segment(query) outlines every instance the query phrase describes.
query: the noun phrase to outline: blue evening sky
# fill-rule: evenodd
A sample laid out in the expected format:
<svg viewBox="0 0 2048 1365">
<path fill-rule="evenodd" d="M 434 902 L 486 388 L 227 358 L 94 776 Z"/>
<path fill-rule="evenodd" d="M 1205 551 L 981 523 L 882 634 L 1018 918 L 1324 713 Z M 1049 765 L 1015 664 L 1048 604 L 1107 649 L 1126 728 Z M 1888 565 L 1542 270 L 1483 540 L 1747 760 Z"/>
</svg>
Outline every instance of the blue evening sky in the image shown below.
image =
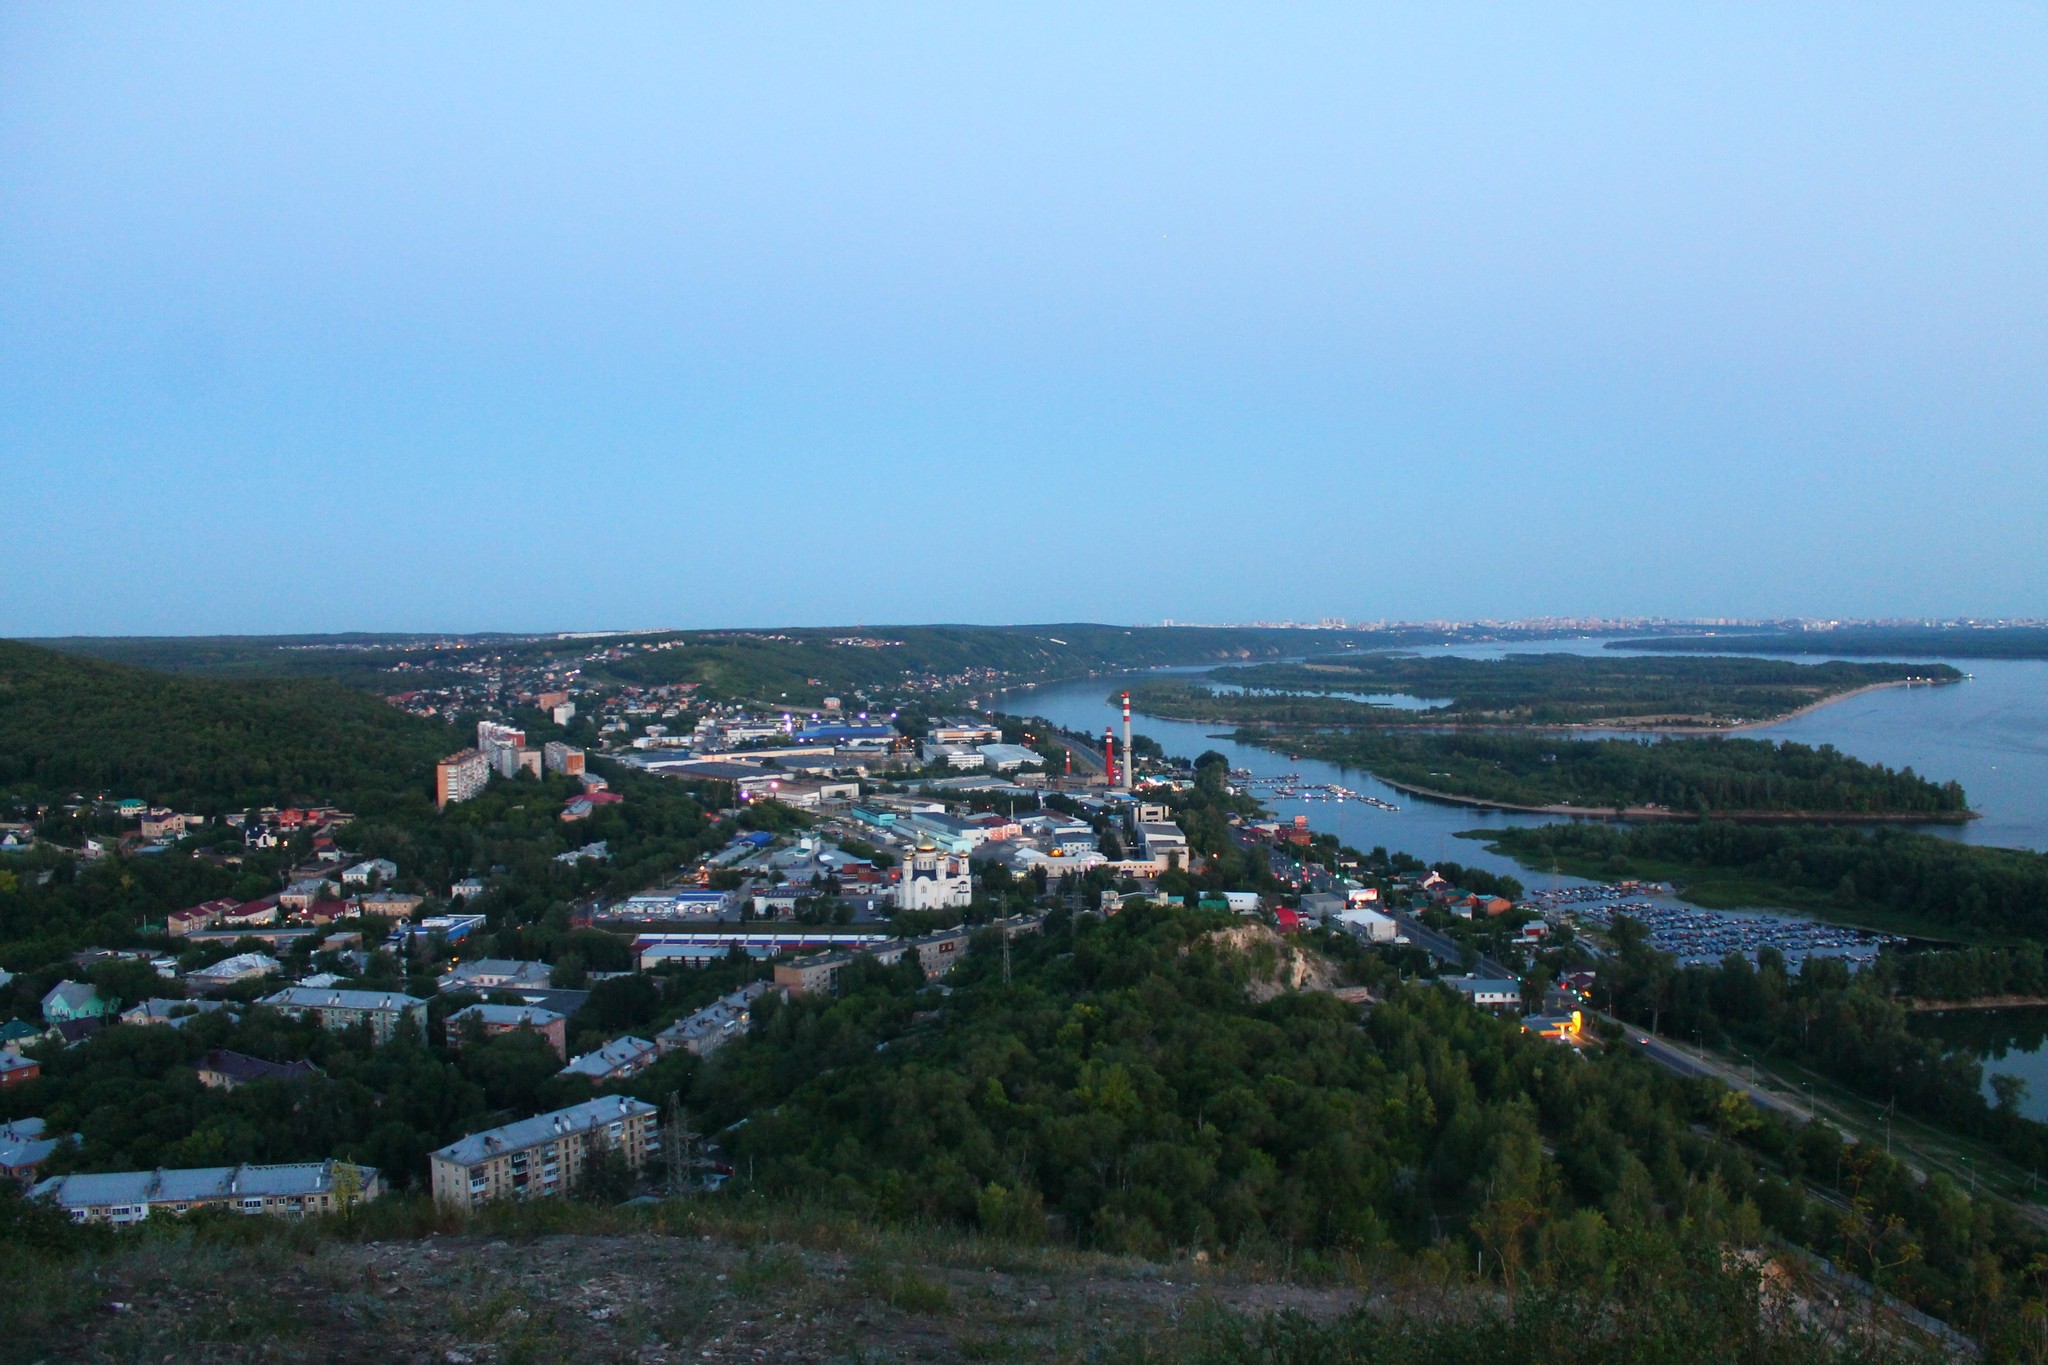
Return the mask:
<svg viewBox="0 0 2048 1365">
<path fill-rule="evenodd" d="M 2048 7 L 2028 3 L 1200 5 L 294 4 L 8 5 L 0 26 L 0 634 L 519 628 L 848 622 L 1470 617 L 1545 613 L 2048 615 Z"/>
</svg>

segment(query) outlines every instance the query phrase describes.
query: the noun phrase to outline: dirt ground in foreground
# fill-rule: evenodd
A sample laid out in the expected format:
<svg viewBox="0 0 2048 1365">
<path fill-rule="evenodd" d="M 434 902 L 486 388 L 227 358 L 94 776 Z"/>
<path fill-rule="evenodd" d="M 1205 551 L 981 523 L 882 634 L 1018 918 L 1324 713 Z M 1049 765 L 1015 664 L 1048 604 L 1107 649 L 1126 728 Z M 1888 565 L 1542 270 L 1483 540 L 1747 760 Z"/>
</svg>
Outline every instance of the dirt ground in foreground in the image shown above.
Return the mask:
<svg viewBox="0 0 2048 1365">
<path fill-rule="evenodd" d="M 307 1254 L 266 1247 L 245 1251 L 145 1250 L 101 1266 L 43 1342 L 12 1342 L 9 1358 L 58 1362 L 394 1362 L 472 1365 L 529 1362 L 1089 1361 L 1115 1357 L 1160 1359 L 1183 1322 L 1219 1307 L 1253 1314 L 1290 1309 L 1317 1318 L 1336 1317 L 1361 1305 L 1360 1290 L 1229 1279 L 1199 1265 L 1051 1256 L 982 1267 L 765 1242 L 749 1247 L 711 1237 L 561 1235 L 512 1240 L 458 1235 L 392 1243 L 323 1243 Z"/>
</svg>

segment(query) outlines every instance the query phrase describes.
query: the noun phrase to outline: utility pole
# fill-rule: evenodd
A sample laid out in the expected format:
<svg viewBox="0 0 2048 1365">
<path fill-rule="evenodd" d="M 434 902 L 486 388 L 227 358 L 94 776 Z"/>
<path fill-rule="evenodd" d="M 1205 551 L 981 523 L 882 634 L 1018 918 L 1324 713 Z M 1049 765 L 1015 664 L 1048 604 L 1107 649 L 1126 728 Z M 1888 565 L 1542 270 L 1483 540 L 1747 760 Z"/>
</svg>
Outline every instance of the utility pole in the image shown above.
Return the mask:
<svg viewBox="0 0 2048 1365">
<path fill-rule="evenodd" d="M 1008 931 L 1005 927 L 1002 931 L 1003 935 L 1002 979 L 1005 986 L 1011 983 L 1011 945 Z"/>
</svg>

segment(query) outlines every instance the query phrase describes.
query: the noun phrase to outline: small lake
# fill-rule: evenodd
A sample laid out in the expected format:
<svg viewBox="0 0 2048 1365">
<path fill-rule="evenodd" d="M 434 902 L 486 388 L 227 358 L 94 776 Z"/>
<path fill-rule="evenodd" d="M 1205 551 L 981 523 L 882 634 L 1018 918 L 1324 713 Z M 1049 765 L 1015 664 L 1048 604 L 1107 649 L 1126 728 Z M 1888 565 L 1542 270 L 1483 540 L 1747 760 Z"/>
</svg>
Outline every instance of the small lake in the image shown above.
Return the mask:
<svg viewBox="0 0 2048 1365">
<path fill-rule="evenodd" d="M 1912 1019 L 1913 1032 L 1941 1041 L 1950 1051 L 1970 1055 L 1982 1065 L 1984 1073 L 1982 1091 L 1987 1101 L 1996 1101 L 1990 1084 L 1994 1075 L 2014 1075 L 2028 1084 L 2019 1108 L 2022 1114 L 2033 1120 L 2048 1122 L 2048 1007 L 1915 1014 Z"/>
</svg>

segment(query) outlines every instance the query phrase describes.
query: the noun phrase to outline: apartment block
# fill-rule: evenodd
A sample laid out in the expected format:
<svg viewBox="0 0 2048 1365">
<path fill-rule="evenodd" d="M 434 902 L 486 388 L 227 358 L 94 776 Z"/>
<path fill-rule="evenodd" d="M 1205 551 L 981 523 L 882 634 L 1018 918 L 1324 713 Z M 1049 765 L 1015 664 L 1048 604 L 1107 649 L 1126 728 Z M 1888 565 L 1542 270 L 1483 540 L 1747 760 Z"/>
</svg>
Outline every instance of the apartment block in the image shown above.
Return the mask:
<svg viewBox="0 0 2048 1365">
<path fill-rule="evenodd" d="M 379 1197 L 385 1186 L 377 1169 L 330 1160 L 326 1162 L 82 1174 L 52 1177 L 34 1186 L 33 1195 L 63 1208 L 75 1222 L 138 1223 L 157 1213 L 182 1214 L 202 1207 L 218 1207 L 242 1214 L 295 1217 L 335 1211 Z"/>
<path fill-rule="evenodd" d="M 427 1025 L 428 1001 L 399 993 L 293 986 L 263 998 L 259 1003 L 300 1018 L 311 1016 L 325 1028 L 339 1031 L 367 1022 L 376 1041 L 382 1043 L 393 1037 L 400 1020 L 410 1016 L 423 1038 Z"/>
<path fill-rule="evenodd" d="M 525 1199 L 558 1196 L 575 1187 L 586 1164 L 609 1149 L 621 1151 L 629 1168 L 638 1171 L 660 1150 L 656 1107 L 627 1097 L 606 1097 L 468 1136 L 430 1154 L 431 1184 L 436 1203 L 465 1210 L 500 1199 Z"/>
<path fill-rule="evenodd" d="M 475 749 L 464 749 L 441 761 L 436 768 L 436 792 L 437 806 L 443 808 L 452 803 L 471 799 L 483 791 L 487 785 L 491 774 L 491 767 L 484 754 Z"/>
</svg>

